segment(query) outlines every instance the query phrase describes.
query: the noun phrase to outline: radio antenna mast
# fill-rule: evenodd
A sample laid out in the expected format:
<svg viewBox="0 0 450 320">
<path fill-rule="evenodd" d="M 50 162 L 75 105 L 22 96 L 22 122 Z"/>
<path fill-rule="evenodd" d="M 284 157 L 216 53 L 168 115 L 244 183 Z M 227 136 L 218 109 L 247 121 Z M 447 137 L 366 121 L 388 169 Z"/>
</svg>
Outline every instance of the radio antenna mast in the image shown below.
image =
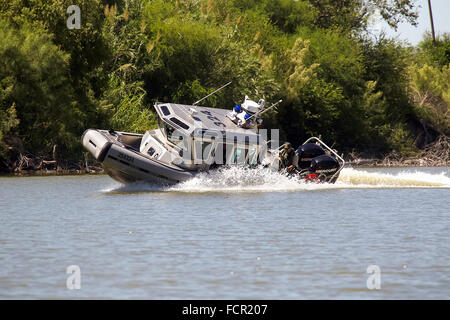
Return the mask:
<svg viewBox="0 0 450 320">
<path fill-rule="evenodd" d="M 279 102 L 274 103 L 270 106 L 266 108 L 265 109 L 258 112 L 246 119 L 247 121 L 251 119 L 255 118 L 266 112 L 275 107 L 276 109 L 276 106 L 282 102 L 282 100 L 277 101 Z"/>
<path fill-rule="evenodd" d="M 221 87 L 217 89 L 211 93 L 207 95 L 201 99 L 193 103 L 194 106 L 198 104 L 200 102 L 212 95 L 221 90 L 227 86 L 232 83 L 231 81 Z"/>
</svg>

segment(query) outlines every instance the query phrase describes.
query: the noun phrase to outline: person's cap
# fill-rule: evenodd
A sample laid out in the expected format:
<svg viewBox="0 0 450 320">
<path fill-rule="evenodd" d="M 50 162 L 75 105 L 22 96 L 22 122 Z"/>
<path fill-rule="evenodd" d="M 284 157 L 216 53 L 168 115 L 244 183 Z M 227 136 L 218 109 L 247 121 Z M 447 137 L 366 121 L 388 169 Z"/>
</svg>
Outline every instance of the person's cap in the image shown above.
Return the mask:
<svg viewBox="0 0 450 320">
<path fill-rule="evenodd" d="M 287 142 L 284 143 L 284 148 L 287 149 L 291 147 L 291 143 Z"/>
</svg>

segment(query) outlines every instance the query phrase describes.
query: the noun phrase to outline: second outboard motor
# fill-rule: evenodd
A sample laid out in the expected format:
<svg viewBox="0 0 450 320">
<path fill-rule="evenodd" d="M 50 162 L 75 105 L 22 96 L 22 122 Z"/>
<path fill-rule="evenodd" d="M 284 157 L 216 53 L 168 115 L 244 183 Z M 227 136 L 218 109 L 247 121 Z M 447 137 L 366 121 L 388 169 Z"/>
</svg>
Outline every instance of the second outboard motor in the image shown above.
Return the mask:
<svg viewBox="0 0 450 320">
<path fill-rule="evenodd" d="M 340 166 L 338 161 L 333 157 L 329 155 L 320 155 L 320 156 L 313 158 L 311 162 L 310 168 L 310 172 L 316 173 L 321 181 L 326 180 L 327 180 L 328 176 L 330 176 L 334 175 L 339 168 Z"/>
<path fill-rule="evenodd" d="M 310 167 L 312 159 L 325 154 L 325 153 L 324 149 L 320 146 L 314 143 L 306 143 L 306 144 L 299 146 L 296 152 L 294 162 L 298 167 L 300 169 L 305 169 Z"/>
</svg>

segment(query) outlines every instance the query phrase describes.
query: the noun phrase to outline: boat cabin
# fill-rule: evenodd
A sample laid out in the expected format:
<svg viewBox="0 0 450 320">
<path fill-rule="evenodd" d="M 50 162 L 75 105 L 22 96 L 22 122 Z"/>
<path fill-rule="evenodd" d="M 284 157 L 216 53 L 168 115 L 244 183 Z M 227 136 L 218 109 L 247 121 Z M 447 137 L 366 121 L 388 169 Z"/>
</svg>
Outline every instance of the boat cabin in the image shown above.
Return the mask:
<svg viewBox="0 0 450 320">
<path fill-rule="evenodd" d="M 150 157 L 182 167 L 194 170 L 203 169 L 226 164 L 242 164 L 255 165 L 259 160 L 259 156 L 264 151 L 265 141 L 254 128 L 245 129 L 234 122 L 227 116 L 230 110 L 169 103 L 156 103 L 154 106 L 158 116 L 158 129 L 149 131 L 143 136 L 140 151 Z"/>
</svg>

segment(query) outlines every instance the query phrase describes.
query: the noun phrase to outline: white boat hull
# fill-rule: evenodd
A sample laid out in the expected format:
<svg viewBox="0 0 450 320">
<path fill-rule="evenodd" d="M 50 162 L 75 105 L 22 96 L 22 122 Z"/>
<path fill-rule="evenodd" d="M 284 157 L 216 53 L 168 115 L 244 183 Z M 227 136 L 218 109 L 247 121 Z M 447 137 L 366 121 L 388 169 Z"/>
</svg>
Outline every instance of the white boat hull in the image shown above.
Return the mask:
<svg viewBox="0 0 450 320">
<path fill-rule="evenodd" d="M 196 171 L 190 171 L 149 157 L 139 152 L 139 150 L 122 143 L 117 137 L 123 137 L 127 136 L 140 141 L 141 135 L 118 132 L 111 133 L 105 130 L 87 129 L 83 135 L 82 140 L 83 145 L 103 166 L 106 173 L 116 180 L 122 183 L 127 183 L 139 181 L 144 181 L 157 184 L 170 185 L 185 181 L 191 178 L 195 175 Z"/>
</svg>

